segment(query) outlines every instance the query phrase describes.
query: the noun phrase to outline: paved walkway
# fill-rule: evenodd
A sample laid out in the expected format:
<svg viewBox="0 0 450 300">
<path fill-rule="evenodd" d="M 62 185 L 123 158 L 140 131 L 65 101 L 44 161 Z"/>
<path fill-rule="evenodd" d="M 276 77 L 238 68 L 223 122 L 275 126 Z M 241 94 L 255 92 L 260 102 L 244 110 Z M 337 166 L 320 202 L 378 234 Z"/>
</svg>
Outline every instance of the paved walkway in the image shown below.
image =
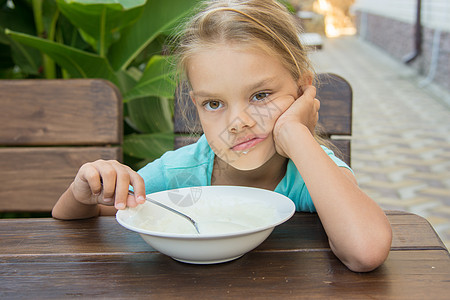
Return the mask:
<svg viewBox="0 0 450 300">
<path fill-rule="evenodd" d="M 385 209 L 404 210 L 423 216 L 430 222 L 446 245 L 450 250 L 450 105 L 442 99 L 448 99 L 447 94 L 439 94 L 430 92 L 431 87 L 419 87 L 420 79 L 412 69 L 393 59 L 378 48 L 360 40 L 356 37 L 343 37 L 334 39 L 326 39 L 323 50 L 310 55 L 318 72 L 333 72 L 346 78 L 352 86 L 354 94 L 352 151 L 352 165 L 361 188 Z"/>
</svg>

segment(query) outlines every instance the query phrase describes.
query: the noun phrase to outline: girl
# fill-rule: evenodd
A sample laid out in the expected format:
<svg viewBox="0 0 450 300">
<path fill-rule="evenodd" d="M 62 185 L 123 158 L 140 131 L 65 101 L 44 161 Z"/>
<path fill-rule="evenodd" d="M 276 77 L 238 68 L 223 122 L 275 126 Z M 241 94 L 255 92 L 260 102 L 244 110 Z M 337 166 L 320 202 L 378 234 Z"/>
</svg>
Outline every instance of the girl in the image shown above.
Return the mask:
<svg viewBox="0 0 450 300">
<path fill-rule="evenodd" d="M 129 168 L 115 161 L 98 161 L 83 165 L 70 186 L 58 201 L 53 210 L 53 217 L 64 219 L 84 218 L 115 213 L 115 209 L 135 206 L 145 201 L 145 194 L 162 190 L 190 186 L 215 185 L 240 185 L 270 189 L 288 196 L 296 205 L 298 211 L 317 211 L 329 239 L 331 249 L 342 262 L 354 271 L 369 271 L 379 266 L 387 257 L 391 243 L 391 227 L 385 215 L 375 202 L 359 189 L 352 171 L 328 149 L 318 143 L 314 135 L 320 104 L 315 97 L 315 89 L 312 85 L 313 73 L 303 48 L 299 41 L 294 19 L 284 7 L 273 0 L 220 0 L 206 3 L 187 25 L 179 40 L 178 50 L 179 66 L 189 85 L 191 98 L 197 109 L 204 133 L 197 143 L 165 154 L 136 173 Z M 128 195 L 129 184 L 134 188 L 135 196 Z"/>
</svg>

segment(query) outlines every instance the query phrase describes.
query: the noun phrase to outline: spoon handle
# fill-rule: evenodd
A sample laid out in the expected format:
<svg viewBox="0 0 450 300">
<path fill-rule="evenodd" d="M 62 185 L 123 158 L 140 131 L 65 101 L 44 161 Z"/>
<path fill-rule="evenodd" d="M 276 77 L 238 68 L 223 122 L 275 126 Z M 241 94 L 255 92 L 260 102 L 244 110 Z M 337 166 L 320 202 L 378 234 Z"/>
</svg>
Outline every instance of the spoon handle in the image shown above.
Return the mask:
<svg viewBox="0 0 450 300">
<path fill-rule="evenodd" d="M 150 202 L 161 207 L 170 211 L 173 213 L 177 214 L 182 217 L 183 217 L 192 223 L 198 233 L 200 233 L 199 231 L 197 222 L 190 217 L 185 214 L 157 201 L 153 199 L 146 195 L 146 201 Z M 131 195 L 134 195 L 134 192 L 130 190 L 127 192 Z"/>
</svg>

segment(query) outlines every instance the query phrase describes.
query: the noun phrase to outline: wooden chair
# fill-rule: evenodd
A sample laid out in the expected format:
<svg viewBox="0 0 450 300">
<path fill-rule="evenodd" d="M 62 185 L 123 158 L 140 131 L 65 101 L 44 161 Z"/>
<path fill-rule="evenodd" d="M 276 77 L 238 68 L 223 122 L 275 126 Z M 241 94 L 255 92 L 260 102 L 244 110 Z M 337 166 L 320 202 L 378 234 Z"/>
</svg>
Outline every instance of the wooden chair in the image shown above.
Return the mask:
<svg viewBox="0 0 450 300">
<path fill-rule="evenodd" d="M 335 74 L 329 73 L 322 73 L 318 75 L 318 83 L 317 97 L 321 102 L 321 107 L 319 113 L 319 122 L 323 129 L 323 137 L 329 140 L 338 150 L 336 154 L 348 164 L 350 165 L 351 161 L 351 148 L 352 120 L 352 90 L 350 84 L 343 78 Z M 176 93 L 182 97 L 175 97 L 175 107 L 174 130 L 178 135 L 175 139 L 175 149 L 196 141 L 202 132 L 199 120 L 195 108 L 190 99 L 187 87 L 183 86 L 180 93 Z"/>
<path fill-rule="evenodd" d="M 75 79 L 71 80 L 0 80 L 0 118 L 2 125 L 0 133 L 0 212 L 50 212 L 54 204 L 76 175 L 77 170 L 83 163 L 100 159 L 122 159 L 121 145 L 122 141 L 122 100 L 119 92 L 114 85 L 104 80 L 90 79 Z"/>
</svg>

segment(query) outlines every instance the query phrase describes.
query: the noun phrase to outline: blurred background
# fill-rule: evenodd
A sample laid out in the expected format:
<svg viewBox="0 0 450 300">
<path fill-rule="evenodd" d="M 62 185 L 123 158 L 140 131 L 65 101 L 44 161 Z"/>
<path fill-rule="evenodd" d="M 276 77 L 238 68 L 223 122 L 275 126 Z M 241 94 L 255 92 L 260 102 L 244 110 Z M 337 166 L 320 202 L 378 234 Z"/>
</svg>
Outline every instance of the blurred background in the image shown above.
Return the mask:
<svg viewBox="0 0 450 300">
<path fill-rule="evenodd" d="M 352 165 L 361 188 L 385 209 L 402 210 L 418 214 L 426 218 L 433 226 L 448 248 L 450 244 L 450 134 L 450 17 L 450 2 L 443 0 L 377 0 L 332 0 L 300 1 L 290 0 L 305 31 L 305 41 L 311 45 L 311 56 L 317 72 L 331 72 L 342 76 L 348 80 L 353 87 Z"/>
<path fill-rule="evenodd" d="M 450 2 L 443 0 L 380 0 L 376 1 L 364 0 L 290 0 L 306 32 L 312 32 L 331 38 L 348 35 L 356 35 L 360 38 L 382 49 L 391 56 L 410 65 L 421 75 L 426 76 L 426 80 L 435 82 L 449 92 L 450 88 Z"/>
</svg>

